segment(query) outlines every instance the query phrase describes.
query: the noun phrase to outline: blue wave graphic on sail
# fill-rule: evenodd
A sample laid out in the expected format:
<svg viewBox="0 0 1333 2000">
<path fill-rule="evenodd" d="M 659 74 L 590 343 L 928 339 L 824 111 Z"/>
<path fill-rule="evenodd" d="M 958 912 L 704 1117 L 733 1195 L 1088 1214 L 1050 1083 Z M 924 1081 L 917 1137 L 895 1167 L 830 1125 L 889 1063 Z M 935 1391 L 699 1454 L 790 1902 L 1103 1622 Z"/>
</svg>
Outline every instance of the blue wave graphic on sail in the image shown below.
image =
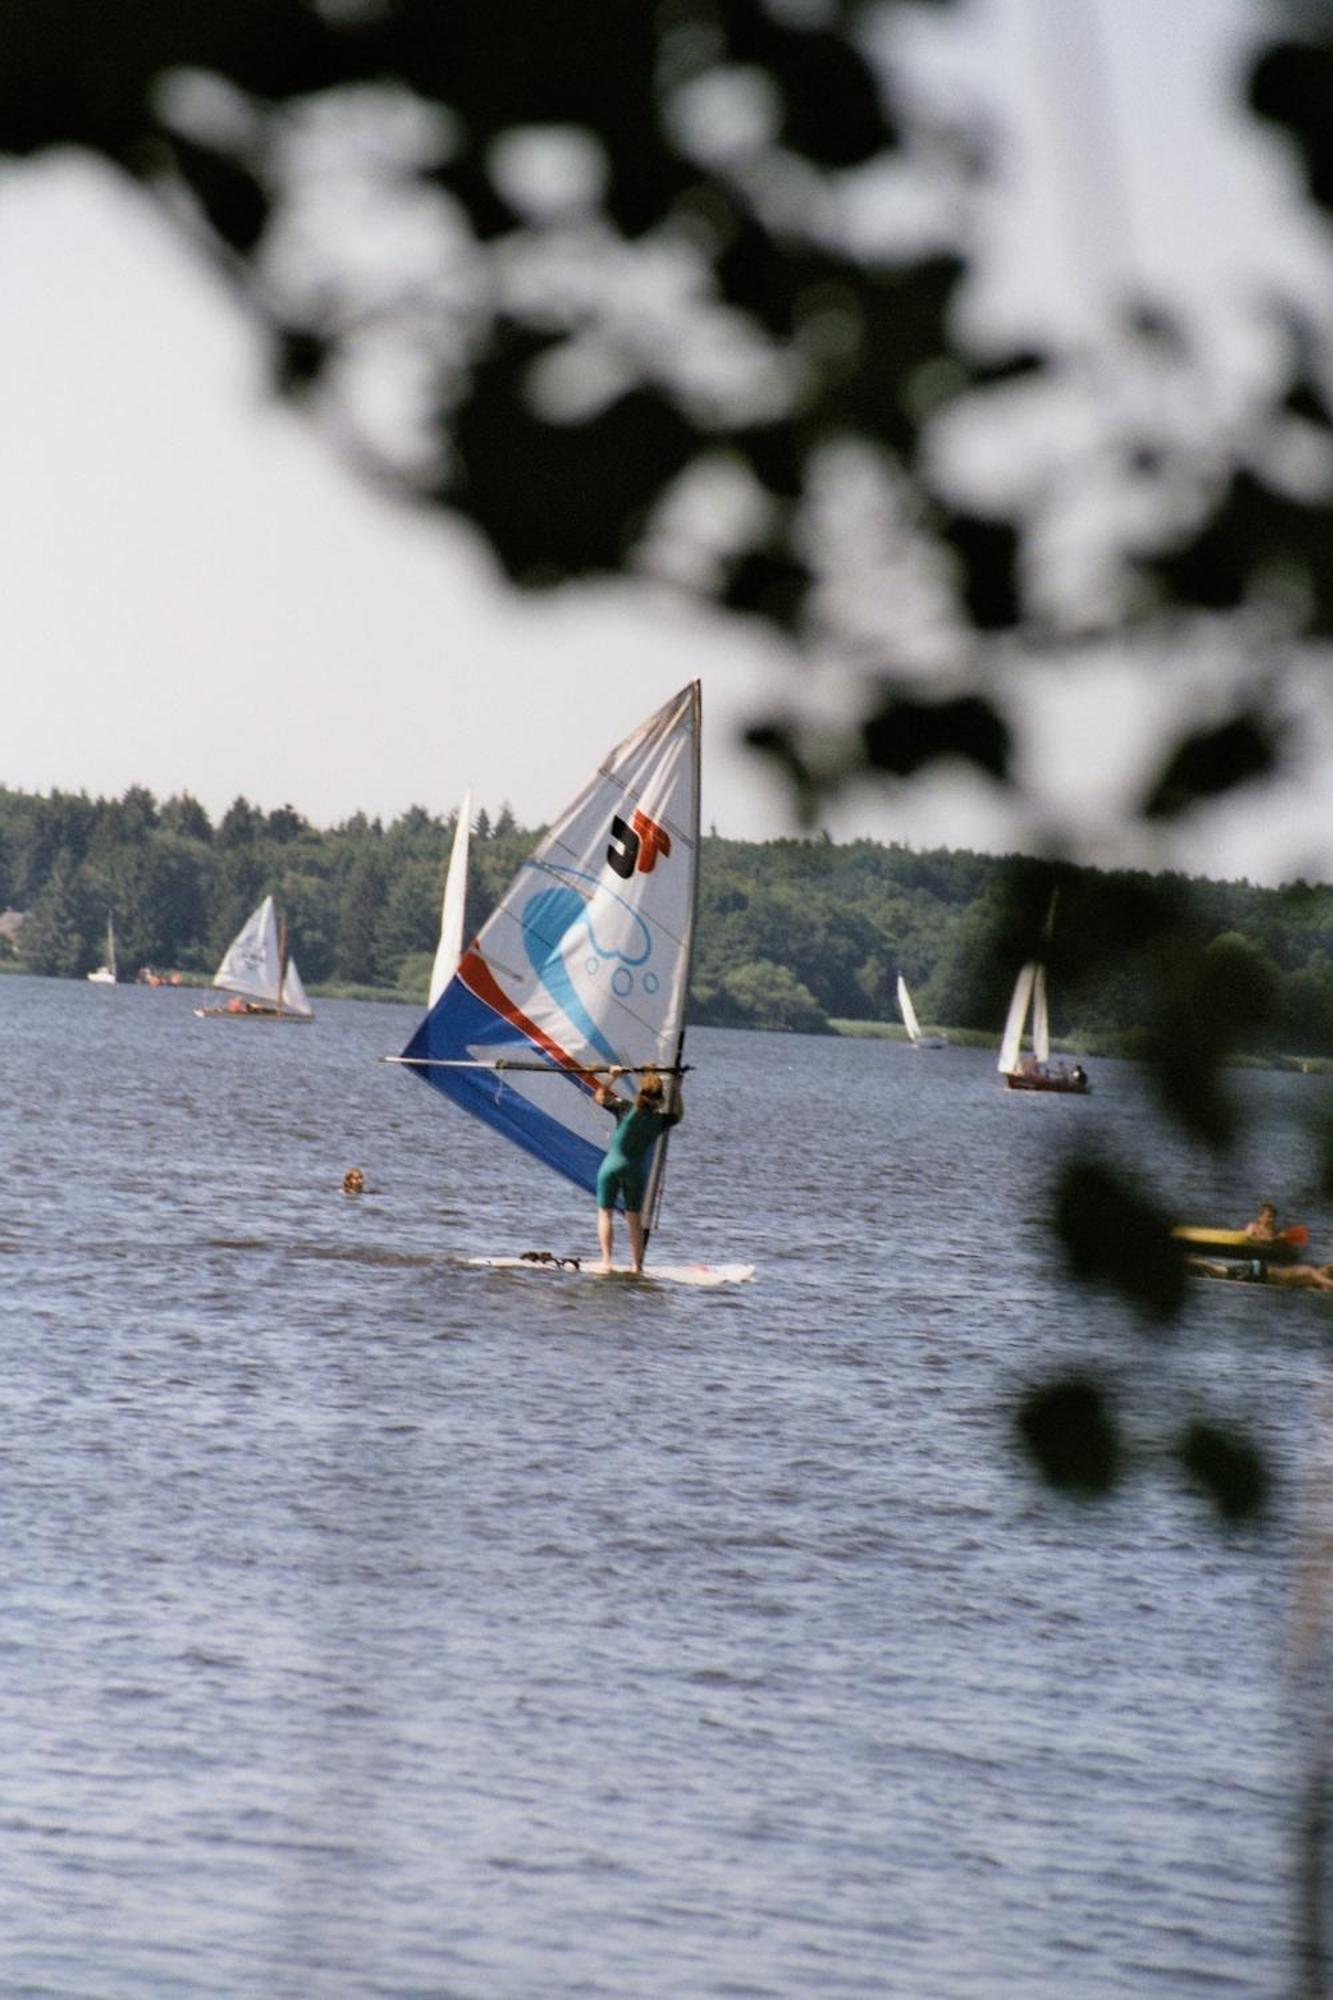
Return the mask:
<svg viewBox="0 0 1333 2000">
<path fill-rule="evenodd" d="M 652 932 L 640 914 L 621 898 L 610 894 L 597 878 L 582 871 L 544 864 L 546 871 L 564 880 L 557 886 L 541 887 L 518 914 L 528 961 L 551 997 L 592 1047 L 613 1062 L 620 1057 L 598 1024 L 573 979 L 569 958 L 584 947 L 578 931 L 586 928 L 587 944 L 598 962 L 627 969 L 623 976 L 647 963 L 653 948 Z M 592 898 L 598 891 L 631 921 L 634 948 L 606 944 L 598 937 Z M 588 884 L 588 894 L 570 883 Z"/>
</svg>

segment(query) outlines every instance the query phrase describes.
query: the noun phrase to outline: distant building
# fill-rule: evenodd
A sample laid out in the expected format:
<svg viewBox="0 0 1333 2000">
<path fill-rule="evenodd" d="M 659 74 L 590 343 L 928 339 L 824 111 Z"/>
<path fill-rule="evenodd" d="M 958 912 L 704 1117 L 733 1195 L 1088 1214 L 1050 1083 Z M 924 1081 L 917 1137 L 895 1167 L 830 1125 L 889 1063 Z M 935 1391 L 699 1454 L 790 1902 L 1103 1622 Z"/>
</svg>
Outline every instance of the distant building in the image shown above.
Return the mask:
<svg viewBox="0 0 1333 2000">
<path fill-rule="evenodd" d="M 26 913 L 8 907 L 0 915 L 0 938 L 11 947 L 16 945 L 19 933 L 25 921 Z"/>
</svg>

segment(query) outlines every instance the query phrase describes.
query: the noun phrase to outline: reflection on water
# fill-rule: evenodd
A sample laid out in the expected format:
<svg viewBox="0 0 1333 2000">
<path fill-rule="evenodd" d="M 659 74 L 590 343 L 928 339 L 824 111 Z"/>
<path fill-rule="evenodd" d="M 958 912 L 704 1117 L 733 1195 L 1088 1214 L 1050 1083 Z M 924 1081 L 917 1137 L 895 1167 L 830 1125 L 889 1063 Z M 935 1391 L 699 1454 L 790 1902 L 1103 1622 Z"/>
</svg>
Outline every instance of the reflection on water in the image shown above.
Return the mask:
<svg viewBox="0 0 1333 2000">
<path fill-rule="evenodd" d="M 1071 1133 L 1091 1131 L 1144 1163 L 1193 1220 L 1243 1217 L 1256 1191 L 1152 1135 L 1133 1071 L 1100 1063 L 1091 1100 L 1006 1096 L 984 1051 L 697 1032 L 658 1249 L 673 1260 L 754 1261 L 755 1285 L 714 1293 L 465 1271 L 453 1259 L 537 1247 L 591 1256 L 594 1218 L 581 1198 L 391 1066 L 415 1019 L 403 1009 L 328 1002 L 301 1032 L 195 1020 L 187 993 L 0 979 L 6 1196 L 0 1220 L 4 1803 L 0 1810 L 0 1990 L 61 1995 L 715 1996 L 1099 1996 L 1282 1991 L 1290 1959 L 1286 1840 L 1292 1761 L 1280 1693 L 1288 1557 L 1281 1531 L 1220 1539 L 1168 1476 L 1151 1473 L 1109 1511 L 1071 1512 L 1035 1490 L 1009 1452 L 1005 1409 L 1041 1368 L 1093 1349 L 1143 1400 L 1252 1413 L 1285 1472 L 1300 1465 L 1327 1334 L 1318 1297 L 1201 1287 L 1188 1336 L 1148 1342 L 1112 1307 L 1072 1300 L 1055 1278 L 1040 1220 L 1047 1181 Z M 1265 1193 L 1315 1184 L 1298 1119 L 1322 1080 L 1251 1076 Z"/>
</svg>

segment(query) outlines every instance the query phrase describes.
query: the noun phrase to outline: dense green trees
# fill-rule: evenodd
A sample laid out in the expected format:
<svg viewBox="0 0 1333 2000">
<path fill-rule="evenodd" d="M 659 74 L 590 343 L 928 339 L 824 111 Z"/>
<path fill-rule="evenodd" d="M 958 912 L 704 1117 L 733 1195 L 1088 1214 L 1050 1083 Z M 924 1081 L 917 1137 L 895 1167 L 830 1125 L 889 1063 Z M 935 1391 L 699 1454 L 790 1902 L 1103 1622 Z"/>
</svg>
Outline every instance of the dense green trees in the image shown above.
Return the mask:
<svg viewBox="0 0 1333 2000">
<path fill-rule="evenodd" d="M 252 906 L 271 889 L 289 915 L 294 946 L 312 984 L 337 983 L 421 994 L 428 974 L 454 823 L 414 806 L 387 827 L 360 814 L 330 831 L 315 830 L 289 805 L 267 815 L 239 797 L 214 828 L 199 803 L 182 794 L 161 805 L 137 786 L 119 800 L 0 791 L 0 899 L 26 911 L 17 962 L 36 972 L 78 977 L 101 959 L 107 913 L 114 915 L 124 969 L 150 964 L 207 976 Z M 712 837 L 704 839 L 692 1017 L 695 1021 L 819 1032 L 833 1020 L 891 1020 L 897 971 L 907 974 L 924 1020 L 997 1034 L 1022 946 L 1015 912 L 1037 895 L 1049 897 L 1049 871 L 1038 862 L 816 838 L 747 843 Z M 1159 954 L 1188 922 L 1205 995 L 1226 992 L 1251 1022 L 1247 1045 L 1302 1056 L 1333 1056 L 1333 890 L 1301 882 L 1282 890 L 1071 869 L 1059 872 L 1059 916 L 1050 942 L 1056 1034 L 1085 1047 L 1139 1047 L 1161 1024 Z M 538 838 L 505 809 L 478 813 L 473 840 L 467 926 L 477 929 Z M 1157 924 L 1142 924 L 1145 897 L 1160 913 Z"/>
</svg>

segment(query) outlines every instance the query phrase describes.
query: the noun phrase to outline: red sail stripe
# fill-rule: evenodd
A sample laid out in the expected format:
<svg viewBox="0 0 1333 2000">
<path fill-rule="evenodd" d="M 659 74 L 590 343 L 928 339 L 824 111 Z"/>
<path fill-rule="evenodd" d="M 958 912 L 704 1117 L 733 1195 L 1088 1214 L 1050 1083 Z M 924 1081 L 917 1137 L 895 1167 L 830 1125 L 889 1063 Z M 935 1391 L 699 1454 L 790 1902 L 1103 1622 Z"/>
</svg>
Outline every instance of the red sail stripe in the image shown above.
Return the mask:
<svg viewBox="0 0 1333 2000">
<path fill-rule="evenodd" d="M 585 1070 L 542 1029 L 512 1003 L 497 982 L 485 960 L 474 947 L 464 954 L 456 975 L 476 997 L 552 1058 L 561 1068 L 570 1073 L 591 1093 L 598 1087 Z"/>
</svg>

